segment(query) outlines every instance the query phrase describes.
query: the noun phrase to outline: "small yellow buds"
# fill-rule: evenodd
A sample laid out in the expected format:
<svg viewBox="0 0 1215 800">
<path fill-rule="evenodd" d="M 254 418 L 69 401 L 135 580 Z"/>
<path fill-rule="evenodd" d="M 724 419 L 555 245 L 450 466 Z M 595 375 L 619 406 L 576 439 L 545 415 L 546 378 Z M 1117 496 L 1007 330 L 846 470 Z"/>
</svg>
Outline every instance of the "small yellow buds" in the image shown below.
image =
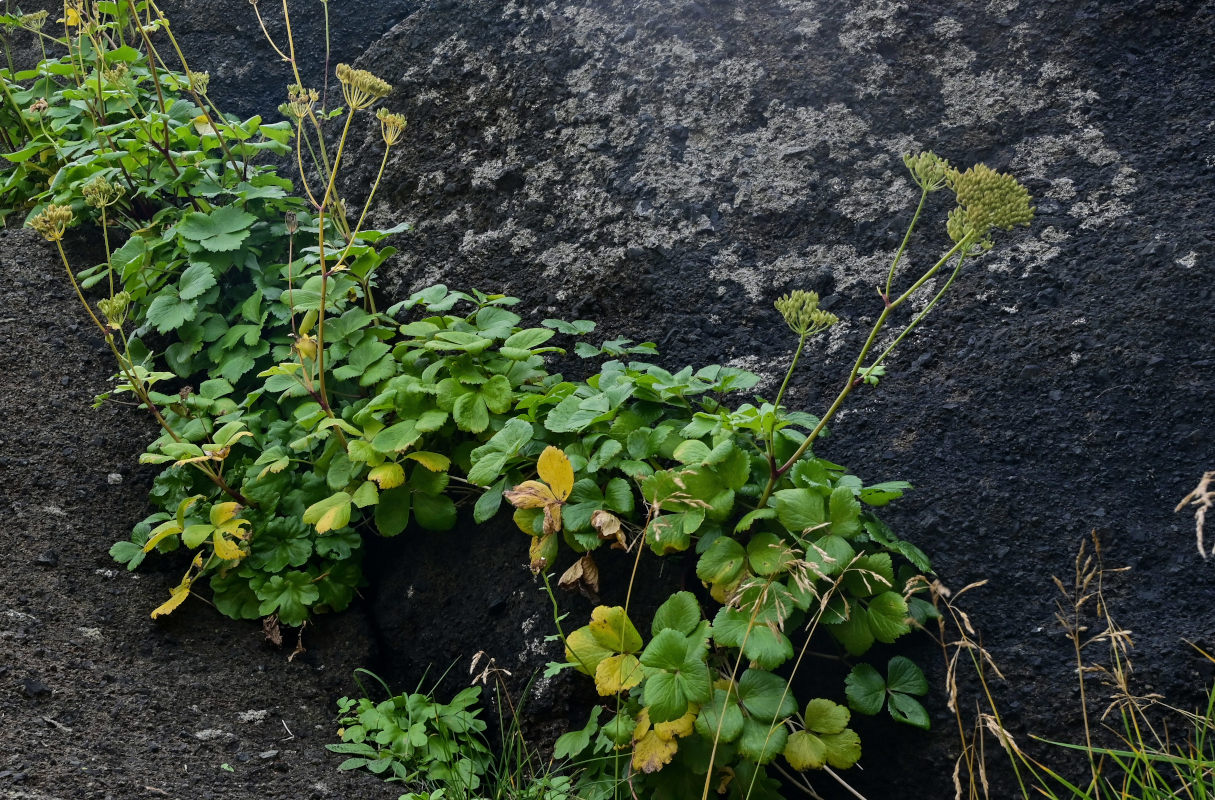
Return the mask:
<svg viewBox="0 0 1215 800">
<path fill-rule="evenodd" d="M 298 84 L 288 85 L 288 102 L 286 110 L 297 119 L 303 119 L 307 117 L 314 106 L 319 100 L 319 92 L 315 89 L 306 89 Z"/>
<path fill-rule="evenodd" d="M 839 318 L 828 312 L 818 309 L 819 294 L 795 289 L 791 294 L 781 296 L 774 304 L 792 331 L 802 337 L 813 335 L 837 323 Z"/>
<path fill-rule="evenodd" d="M 388 112 L 386 108 L 379 108 L 375 117 L 381 121 L 381 130 L 383 138 L 387 146 L 391 147 L 398 141 L 406 125 L 406 121 L 403 115 Z"/>
<path fill-rule="evenodd" d="M 337 64 L 336 73 L 342 87 L 343 94 L 351 111 L 370 107 L 376 101 L 388 95 L 392 89 L 391 85 L 366 70 L 352 68 L 346 64 Z"/>
<path fill-rule="evenodd" d="M 18 16 L 16 21 L 17 25 L 32 32 L 40 31 L 44 26 L 49 16 L 49 11 L 42 10 L 37 12 Z"/>
<path fill-rule="evenodd" d="M 122 187 L 111 182 L 102 175 L 99 174 L 82 187 L 82 194 L 87 205 L 94 208 L 101 208 L 112 205 L 125 193 Z"/>
<path fill-rule="evenodd" d="M 128 292 L 122 291 L 110 298 L 99 300 L 97 304 L 99 309 L 105 318 L 109 327 L 118 331 L 126 320 L 130 302 L 132 298 Z"/>
<path fill-rule="evenodd" d="M 958 206 L 949 216 L 946 229 L 954 243 L 965 243 L 966 247 L 989 249 L 993 245 L 989 234 L 994 227 L 1010 231 L 1015 225 L 1027 225 L 1032 220 L 1035 208 L 1031 207 L 1029 193 L 1013 176 L 997 172 L 982 164 L 978 164 L 962 172 L 952 169 L 946 174 L 946 181 L 957 197 Z"/>
<path fill-rule="evenodd" d="M 205 95 L 209 85 L 210 76 L 208 72 L 189 72 L 190 88 L 196 93 L 200 95 Z"/>
<path fill-rule="evenodd" d="M 51 204 L 29 221 L 29 225 L 49 241 L 56 242 L 60 241 L 73 217 L 71 207 Z"/>
<path fill-rule="evenodd" d="M 912 175 L 914 182 L 926 192 L 933 192 L 945 187 L 947 174 L 951 170 L 948 160 L 938 157 L 931 151 L 925 151 L 915 155 L 908 153 L 903 156 L 904 163 Z"/>
<path fill-rule="evenodd" d="M 126 62 L 118 62 L 111 68 L 103 70 L 103 76 L 106 81 L 112 84 L 118 84 L 122 83 L 128 74 L 129 70 Z"/>
</svg>

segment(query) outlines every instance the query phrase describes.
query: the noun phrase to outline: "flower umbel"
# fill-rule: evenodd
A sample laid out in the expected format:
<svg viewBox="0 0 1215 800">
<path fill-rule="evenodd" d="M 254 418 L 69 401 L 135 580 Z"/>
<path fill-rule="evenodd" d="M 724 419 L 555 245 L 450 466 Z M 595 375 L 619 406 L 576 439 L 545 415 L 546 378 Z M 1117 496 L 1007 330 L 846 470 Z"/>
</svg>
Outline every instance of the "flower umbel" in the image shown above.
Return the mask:
<svg viewBox="0 0 1215 800">
<path fill-rule="evenodd" d="M 109 327 L 118 331 L 126 320 L 129 307 L 132 297 L 128 292 L 122 291 L 108 299 L 102 299 L 98 301 L 97 305 L 105 318 Z"/>
<path fill-rule="evenodd" d="M 67 206 L 51 204 L 29 221 L 29 225 L 49 241 L 57 242 L 62 239 L 67 227 L 71 223 L 73 216 L 71 208 Z"/>
<path fill-rule="evenodd" d="M 819 295 L 811 291 L 795 290 L 789 294 L 781 296 L 774 304 L 792 331 L 800 336 L 809 336 L 822 331 L 838 322 L 838 317 L 828 312 L 818 309 Z"/>
<path fill-rule="evenodd" d="M 338 64 L 336 71 L 337 76 L 342 86 L 342 92 L 351 111 L 370 107 L 378 100 L 388 95 L 392 89 L 391 85 L 366 70 L 352 68 L 346 64 Z"/>
<path fill-rule="evenodd" d="M 406 121 L 403 115 L 388 112 L 386 108 L 379 108 L 375 117 L 381 121 L 381 130 L 384 141 L 390 147 L 394 145 L 399 139 L 406 125 Z"/>
<path fill-rule="evenodd" d="M 103 176 L 99 174 L 82 187 L 82 194 L 87 205 L 94 208 L 100 208 L 112 205 L 123 195 L 124 191 L 122 187 L 109 181 Z"/>
<path fill-rule="evenodd" d="M 1013 176 L 995 171 L 983 164 L 978 164 L 962 172 L 952 169 L 947 172 L 945 181 L 955 193 L 959 205 L 948 215 L 947 230 L 955 244 L 968 238 L 974 246 L 986 250 L 992 247 L 990 232 L 995 228 L 1010 230 L 1017 225 L 1029 225 L 1035 210 L 1031 205 L 1029 193 Z"/>
<path fill-rule="evenodd" d="M 931 151 L 925 151 L 915 155 L 908 153 L 903 156 L 904 162 L 911 174 L 915 183 L 927 192 L 934 192 L 944 187 L 950 167 L 948 160 L 938 157 Z"/>
</svg>

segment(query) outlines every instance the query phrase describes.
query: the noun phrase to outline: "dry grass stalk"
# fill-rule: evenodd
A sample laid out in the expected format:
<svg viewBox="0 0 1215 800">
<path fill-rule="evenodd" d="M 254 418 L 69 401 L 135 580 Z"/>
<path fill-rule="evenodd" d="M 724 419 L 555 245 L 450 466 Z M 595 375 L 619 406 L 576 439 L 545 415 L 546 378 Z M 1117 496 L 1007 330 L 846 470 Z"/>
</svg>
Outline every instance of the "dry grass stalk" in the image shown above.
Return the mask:
<svg viewBox="0 0 1215 800">
<path fill-rule="evenodd" d="M 1215 505 L 1215 490 L 1211 489 L 1211 484 L 1215 479 L 1215 471 L 1207 471 L 1203 475 L 1196 488 L 1187 495 L 1175 508 L 1175 513 L 1180 511 L 1188 505 L 1196 506 L 1195 516 L 1196 524 L 1196 542 L 1199 553 L 1204 559 L 1208 556 L 1204 544 L 1204 527 L 1206 512 Z M 1215 554 L 1214 547 L 1211 554 Z"/>
</svg>

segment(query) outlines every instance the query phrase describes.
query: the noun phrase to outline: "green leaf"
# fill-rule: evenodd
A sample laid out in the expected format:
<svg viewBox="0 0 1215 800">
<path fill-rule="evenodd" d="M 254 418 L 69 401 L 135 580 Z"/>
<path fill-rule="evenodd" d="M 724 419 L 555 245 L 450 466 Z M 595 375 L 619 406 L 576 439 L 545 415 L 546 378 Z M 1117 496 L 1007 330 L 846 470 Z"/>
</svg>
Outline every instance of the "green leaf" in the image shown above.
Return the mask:
<svg viewBox="0 0 1215 800">
<path fill-rule="evenodd" d="M 693 594 L 686 591 L 680 591 L 670 596 L 656 611 L 652 623 L 652 634 L 656 636 L 664 629 L 673 629 L 686 636 L 691 634 L 702 619 L 700 608 Z"/>
<path fill-rule="evenodd" d="M 876 640 L 885 643 L 890 643 L 910 630 L 907 620 L 909 615 L 905 600 L 900 594 L 888 590 L 868 600 L 867 618 L 869 626 Z"/>
<path fill-rule="evenodd" d="M 308 573 L 300 571 L 293 571 L 280 575 L 275 575 L 255 592 L 261 601 L 258 612 L 262 617 L 277 612 L 280 622 L 292 626 L 299 626 L 308 619 L 308 607 L 319 598 L 319 592 Z"/>
<path fill-rule="evenodd" d="M 453 528 L 457 520 L 457 510 L 453 501 L 445 495 L 415 493 L 413 499 L 413 513 L 418 524 L 425 529 L 433 531 L 445 531 Z"/>
<path fill-rule="evenodd" d="M 887 686 L 890 691 L 919 696 L 927 694 L 929 686 L 921 668 L 908 658 L 903 656 L 895 656 L 889 661 Z"/>
<path fill-rule="evenodd" d="M 896 499 L 901 498 L 905 490 L 913 488 L 911 484 L 903 481 L 894 481 L 876 484 L 863 488 L 860 493 L 860 500 L 871 506 L 883 506 Z"/>
<path fill-rule="evenodd" d="M 825 733 L 829 734 L 838 733 L 845 729 L 850 719 L 850 713 L 848 709 L 824 698 L 815 698 L 808 703 L 804 717 L 804 723 L 806 728 L 817 733 Z"/>
<path fill-rule="evenodd" d="M 208 264 L 196 264 L 187 268 L 182 274 L 179 280 L 178 293 L 181 300 L 191 300 L 200 296 L 217 283 L 213 270 Z"/>
<path fill-rule="evenodd" d="M 750 615 L 732 607 L 722 607 L 716 616 L 713 623 L 714 638 L 717 643 L 729 647 L 739 647 L 747 658 L 763 669 L 773 669 L 784 663 L 793 657 L 792 643 L 786 635 L 759 621 L 752 623 Z"/>
<path fill-rule="evenodd" d="M 479 393 L 470 392 L 461 395 L 455 400 L 452 411 L 452 415 L 458 427 L 462 430 L 474 433 L 482 433 L 489 425 L 489 415 L 485 400 Z"/>
<path fill-rule="evenodd" d="M 914 698 L 906 694 L 895 692 L 891 692 L 888 697 L 888 709 L 891 717 L 898 721 L 927 731 L 931 726 L 929 714 L 922 704 Z"/>
<path fill-rule="evenodd" d="M 135 570 L 144 559 L 146 554 L 141 546 L 130 541 L 118 541 L 109 549 L 109 555 L 116 561 L 126 565 L 128 570 Z"/>
<path fill-rule="evenodd" d="M 767 671 L 758 669 L 747 669 L 739 680 L 737 691 L 739 700 L 748 716 L 767 722 L 778 723 L 795 713 L 797 709 L 797 704 L 792 692 L 784 678 Z"/>
<path fill-rule="evenodd" d="M 778 519 L 791 533 L 803 533 L 820 525 L 827 519 L 822 495 L 812 489 L 806 488 L 780 490 L 773 493 L 773 504 L 777 510 Z"/>
<path fill-rule="evenodd" d="M 208 251 L 219 252 L 236 250 L 250 234 L 249 228 L 258 219 L 253 215 L 245 212 L 234 206 L 225 206 L 214 210 L 209 214 L 188 212 L 176 228 L 183 238 L 198 242 Z"/>
<path fill-rule="evenodd" d="M 642 653 L 641 662 L 647 668 L 643 692 L 643 703 L 649 709 L 651 722 L 665 722 L 679 718 L 687 712 L 689 703 L 707 702 L 712 696 L 711 676 L 705 661 L 705 649 L 696 639 L 687 637 L 675 630 L 668 628 L 659 632 Z"/>
<path fill-rule="evenodd" d="M 856 535 L 861 529 L 860 516 L 860 504 L 851 489 L 841 486 L 833 490 L 829 502 L 829 511 L 831 523 L 830 532 L 835 535 L 846 537 Z"/>
<path fill-rule="evenodd" d="M 739 753 L 746 758 L 760 765 L 767 764 L 783 751 L 787 743 L 788 733 L 784 725 L 759 720 L 748 716 L 744 722 L 743 728 L 737 743 Z"/>
<path fill-rule="evenodd" d="M 197 308 L 194 303 L 181 300 L 174 289 L 168 288 L 158 293 L 147 308 L 146 317 L 148 323 L 155 327 L 158 332 L 163 334 L 180 327 L 184 324 L 194 319 L 197 313 Z"/>
<path fill-rule="evenodd" d="M 746 562 L 746 553 L 740 543 L 733 539 L 723 536 L 714 540 L 698 561 L 696 569 L 697 576 L 705 583 L 727 585 L 734 582 L 740 575 Z"/>
<path fill-rule="evenodd" d="M 760 576 L 767 577 L 785 571 L 791 556 L 789 549 L 778 536 L 770 532 L 761 532 L 753 537 L 747 546 L 747 559 L 753 571 Z"/>
<path fill-rule="evenodd" d="M 380 497 L 375 510 L 375 520 L 377 528 L 382 536 L 396 536 L 405 530 L 410 519 L 412 494 L 408 486 L 400 486 L 380 492 Z"/>
<path fill-rule="evenodd" d="M 603 710 L 601 706 L 596 706 L 592 711 L 585 727 L 581 730 L 567 732 L 557 739 L 554 748 L 553 757 L 558 760 L 570 759 L 580 754 L 590 745 L 592 737 L 599 731 L 599 718 Z"/>
<path fill-rule="evenodd" d="M 744 718 L 736 697 L 731 693 L 727 700 L 727 691 L 715 688 L 712 701 L 702 706 L 700 713 L 696 720 L 696 729 L 701 736 L 711 741 L 717 739 L 722 742 L 732 742 L 739 736 L 743 728 Z"/>
<path fill-rule="evenodd" d="M 803 730 L 795 732 L 789 736 L 783 754 L 791 767 L 799 772 L 811 769 L 820 769 L 827 763 L 827 749 L 825 743 L 818 737 L 807 731 Z"/>
<path fill-rule="evenodd" d="M 473 513 L 474 521 L 481 525 L 496 515 L 502 503 L 503 493 L 506 488 L 507 482 L 503 479 L 485 491 L 478 499 L 475 504 Z"/>
<path fill-rule="evenodd" d="M 422 434 L 418 431 L 414 420 L 405 420 L 388 427 L 378 433 L 372 440 L 372 446 L 381 453 L 388 454 L 406 450 L 420 439 Z"/>
<path fill-rule="evenodd" d="M 851 708 L 863 714 L 874 715 L 880 711 L 885 701 L 886 693 L 886 683 L 878 671 L 869 664 L 862 663 L 855 666 L 845 680 L 845 692 Z"/>
<path fill-rule="evenodd" d="M 616 477 L 609 480 L 604 492 L 604 498 L 607 509 L 620 514 L 631 514 L 634 508 L 634 498 L 630 485 L 622 478 Z"/>
</svg>

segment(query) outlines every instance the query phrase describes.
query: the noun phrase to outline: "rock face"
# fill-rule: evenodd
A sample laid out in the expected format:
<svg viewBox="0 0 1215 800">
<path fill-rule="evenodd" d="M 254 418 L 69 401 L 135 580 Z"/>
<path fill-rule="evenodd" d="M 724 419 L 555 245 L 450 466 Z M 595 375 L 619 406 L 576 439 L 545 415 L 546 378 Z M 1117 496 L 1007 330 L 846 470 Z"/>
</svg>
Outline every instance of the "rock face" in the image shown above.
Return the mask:
<svg viewBox="0 0 1215 800">
<path fill-rule="evenodd" d="M 1074 741 L 1081 736 L 1069 644 L 1055 622 L 1053 574 L 1069 582 L 1079 542 L 1095 529 L 1108 565 L 1133 568 L 1109 581 L 1111 611 L 1135 636 L 1136 686 L 1189 707 L 1210 683 L 1210 671 L 1181 639 L 1213 648 L 1206 611 L 1215 575 L 1192 551 L 1192 519 L 1171 509 L 1215 461 L 1212 241 L 1215 71 L 1207 55 L 1215 27 L 1210 4 L 1156 0 L 1049 1 L 813 0 L 574 2 L 433 1 L 332 4 L 334 62 L 355 60 L 396 86 L 386 106 L 409 117 L 406 140 L 394 150 L 372 213 L 377 222 L 415 225 L 381 279 L 386 294 L 399 297 L 430 282 L 516 294 L 527 314 L 595 319 L 605 335 L 657 341 L 670 364 L 728 362 L 777 378 L 794 346 L 771 302 L 790 288 L 814 288 L 843 320 L 795 380 L 793 404 L 818 413 L 833 396 L 881 303 L 875 294 L 917 200 L 900 158 L 904 152 L 930 148 L 960 165 L 981 161 L 1019 176 L 1035 196 L 1038 218 L 967 268 L 956 289 L 894 358 L 879 390 L 859 392 L 818 453 L 853 468 L 864 480 L 909 479 L 918 490 L 887 509 L 884 519 L 931 555 L 942 582 L 954 588 L 987 579 L 964 603 L 1008 681 L 995 686 L 1011 733 Z M 377 669 L 403 690 L 482 649 L 522 676 L 550 657 L 551 612 L 523 568 L 527 543 L 504 524 L 379 544 L 368 609 L 381 653 Z M 165 1 L 195 69 L 212 71 L 212 88 L 228 107 L 273 118 L 289 73 L 264 46 L 250 6 L 229 0 Z M 951 797 L 955 744 L 941 689 L 933 688 L 934 730 L 928 734 L 879 724 L 865 731 L 867 770 L 848 776 L 867 796 Z M 297 679 L 283 667 L 216 689 L 232 707 L 252 708 Z M 910 254 L 916 267 L 941 252 L 945 198 L 937 194 Z M 369 126 L 345 192 L 358 201 L 372 181 L 383 145 Z M 203 673 L 230 674 L 229 650 L 207 647 L 185 626 L 172 629 Z M 214 789 L 216 797 L 287 796 L 330 766 L 305 760 L 282 789 Z M 324 52 L 316 4 L 292 14 L 307 49 Z M 927 666 L 936 688 L 944 674 L 936 647 L 925 638 L 899 647 Z M 536 713 L 551 720 L 568 711 L 550 686 Z M 141 481 L 117 487 L 135 508 Z M 121 676 L 145 669 L 138 663 L 110 667 Z M 78 786 L 66 768 L 54 789 Z M 277 32 L 276 3 L 260 4 Z M 105 424 L 116 437 L 130 435 L 121 421 Z M 584 616 L 590 604 L 575 598 L 570 611 Z"/>
<path fill-rule="evenodd" d="M 1171 509 L 1211 463 L 1212 387 L 1210 192 L 1184 189 L 1209 184 L 1215 152 L 1205 132 L 1215 74 L 1196 43 L 1212 29 L 1211 9 L 1184 3 L 773 1 L 706 2 L 426 3 L 371 47 L 359 64 L 395 84 L 387 105 L 410 118 L 407 142 L 393 154 L 373 215 L 384 223 L 407 219 L 417 228 L 384 282 L 394 296 L 433 282 L 517 294 L 536 315 L 595 318 L 605 334 L 659 341 L 670 364 L 727 361 L 777 378 L 793 346 L 770 303 L 784 290 L 812 287 L 845 321 L 797 379 L 797 401 L 818 412 L 833 395 L 880 304 L 874 292 L 899 244 L 917 197 L 900 160 L 904 152 L 930 148 L 963 166 L 980 161 L 1019 176 L 1035 196 L 1038 219 L 968 267 L 954 293 L 897 356 L 881 389 L 860 395 L 819 451 L 871 480 L 907 478 L 918 490 L 885 514 L 896 529 L 928 551 L 947 586 L 990 581 L 967 596 L 968 609 L 1009 681 L 998 689 L 1010 730 L 1072 740 L 1080 734 L 1069 645 L 1054 620 L 1054 574 L 1069 581 L 1077 548 L 1092 529 L 1100 535 L 1108 565 L 1134 567 L 1111 585 L 1117 620 L 1137 635 L 1136 663 L 1144 686 L 1191 704 L 1205 687 L 1207 672 L 1181 639 L 1207 636 L 1202 604 L 1214 577 L 1193 553 L 1191 521 Z M 879 797 L 914 774 L 921 796 L 948 796 L 954 749 L 939 690 L 934 734 L 877 731 L 859 787 Z M 380 595 L 382 630 L 416 631 L 407 662 L 425 652 L 425 597 L 405 605 Z M 517 631 L 488 614 L 477 589 L 464 598 L 476 647 L 518 647 Z M 922 267 L 941 250 L 944 226 L 934 221 L 912 243 L 912 264 Z M 369 130 L 365 169 L 347 183 L 352 198 L 366 191 L 382 151 Z M 911 645 L 920 661 L 932 661 L 935 644 Z M 940 221 L 947 206 L 938 194 L 931 218 Z"/>
</svg>

